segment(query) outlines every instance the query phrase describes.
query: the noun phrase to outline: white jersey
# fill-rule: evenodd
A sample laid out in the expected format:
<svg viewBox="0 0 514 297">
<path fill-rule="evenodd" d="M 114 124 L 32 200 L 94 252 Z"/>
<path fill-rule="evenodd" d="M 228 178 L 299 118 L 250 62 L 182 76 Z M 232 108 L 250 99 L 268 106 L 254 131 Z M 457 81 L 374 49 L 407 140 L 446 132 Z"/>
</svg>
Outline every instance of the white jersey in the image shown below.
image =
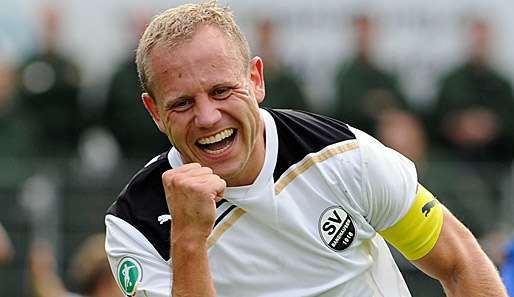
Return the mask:
<svg viewBox="0 0 514 297">
<path fill-rule="evenodd" d="M 315 114 L 285 110 L 261 110 L 266 129 L 266 155 L 263 169 L 252 185 L 225 189 L 224 199 L 217 204 L 217 218 L 209 240 L 208 255 L 217 297 L 294 297 L 321 296 L 332 297 L 411 296 L 384 240 L 376 232 L 389 228 L 402 218 L 412 205 L 416 195 L 417 178 L 414 165 L 400 154 L 384 146 L 367 134 L 335 120 Z M 170 219 L 160 177 L 164 171 L 183 165 L 179 153 L 173 149 L 153 160 L 134 177 L 108 211 L 106 218 L 107 233 L 106 248 L 113 273 L 125 294 L 139 296 L 171 296 L 173 258 L 170 260 Z"/>
</svg>

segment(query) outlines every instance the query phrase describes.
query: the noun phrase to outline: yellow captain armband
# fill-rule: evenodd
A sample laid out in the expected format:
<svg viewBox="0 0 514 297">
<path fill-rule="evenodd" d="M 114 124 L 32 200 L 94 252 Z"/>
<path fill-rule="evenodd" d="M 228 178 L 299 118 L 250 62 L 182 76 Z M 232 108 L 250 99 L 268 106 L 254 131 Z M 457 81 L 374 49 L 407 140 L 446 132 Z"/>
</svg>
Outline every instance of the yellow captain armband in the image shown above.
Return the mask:
<svg viewBox="0 0 514 297">
<path fill-rule="evenodd" d="M 417 260 L 428 254 L 434 246 L 439 236 L 443 222 L 443 212 L 442 207 L 435 197 L 426 189 L 420 184 L 418 184 L 416 197 L 412 206 L 408 211 L 403 218 L 399 220 L 396 224 L 384 230 L 378 232 L 382 237 L 397 249 L 409 260 Z"/>
</svg>

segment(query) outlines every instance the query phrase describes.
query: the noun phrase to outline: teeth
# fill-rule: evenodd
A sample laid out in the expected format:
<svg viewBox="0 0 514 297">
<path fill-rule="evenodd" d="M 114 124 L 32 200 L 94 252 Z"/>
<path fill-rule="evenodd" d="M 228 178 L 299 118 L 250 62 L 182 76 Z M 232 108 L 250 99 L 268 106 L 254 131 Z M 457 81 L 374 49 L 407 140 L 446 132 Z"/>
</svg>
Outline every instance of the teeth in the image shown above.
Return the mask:
<svg viewBox="0 0 514 297">
<path fill-rule="evenodd" d="M 230 128 L 229 128 L 218 133 L 213 136 L 202 138 L 199 139 L 198 142 L 199 143 L 203 145 L 207 144 L 211 144 L 217 142 L 218 142 L 226 138 L 231 136 L 234 132 L 234 129 Z"/>
</svg>

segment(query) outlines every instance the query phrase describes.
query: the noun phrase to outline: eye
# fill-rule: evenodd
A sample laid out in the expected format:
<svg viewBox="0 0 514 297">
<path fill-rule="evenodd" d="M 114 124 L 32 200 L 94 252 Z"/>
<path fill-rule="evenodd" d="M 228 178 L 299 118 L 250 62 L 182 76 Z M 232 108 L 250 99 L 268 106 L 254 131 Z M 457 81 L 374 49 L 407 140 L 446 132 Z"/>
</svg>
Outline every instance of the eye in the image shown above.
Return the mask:
<svg viewBox="0 0 514 297">
<path fill-rule="evenodd" d="M 189 98 L 182 98 L 184 99 L 179 99 L 175 101 L 170 105 L 169 109 L 173 111 L 184 111 L 191 107 L 193 103 L 193 99 Z"/>
<path fill-rule="evenodd" d="M 228 87 L 218 87 L 212 90 L 211 95 L 214 99 L 224 99 L 228 98 L 231 94 L 232 93 L 232 89 Z"/>
</svg>

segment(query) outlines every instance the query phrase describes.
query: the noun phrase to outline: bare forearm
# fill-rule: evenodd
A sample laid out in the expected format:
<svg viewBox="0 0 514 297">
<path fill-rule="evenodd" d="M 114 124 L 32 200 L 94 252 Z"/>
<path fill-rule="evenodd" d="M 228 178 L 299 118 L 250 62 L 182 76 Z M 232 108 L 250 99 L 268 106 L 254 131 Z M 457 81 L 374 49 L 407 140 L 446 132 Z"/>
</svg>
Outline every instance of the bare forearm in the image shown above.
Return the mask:
<svg viewBox="0 0 514 297">
<path fill-rule="evenodd" d="M 6 232 L 3 228 L 1 224 L 0 227 L 0 264 L 4 264 L 3 263 L 8 261 L 12 257 L 13 251 L 11 242 Z"/>
<path fill-rule="evenodd" d="M 480 297 L 482 296 L 507 297 L 505 290 L 498 273 L 492 263 L 483 251 L 470 231 L 461 223 L 446 209 L 444 209 L 444 222 L 440 235 L 436 244 L 429 254 L 418 260 L 414 261 L 415 265 L 430 276 L 439 280 L 443 286 L 447 296 L 454 297 L 452 296 Z"/>
<path fill-rule="evenodd" d="M 220 200 L 226 187 L 226 182 L 217 175 L 209 167 L 203 167 L 197 163 L 188 163 L 176 169 L 172 169 L 165 172 L 162 177 L 168 208 L 173 219 L 170 233 L 173 280 L 172 287 L 172 297 L 215 297 L 216 293 L 211 275 L 208 258 L 208 247 L 207 240 L 214 226 L 216 215 L 216 202 Z"/>
<path fill-rule="evenodd" d="M 35 297 L 65 297 L 69 294 L 66 290 L 64 286 L 58 276 L 53 273 L 49 273 L 49 274 L 37 276 L 33 276 L 32 282 L 32 292 Z"/>
<path fill-rule="evenodd" d="M 467 265 L 464 267 L 456 268 L 455 273 L 447 279 L 441 282 L 444 288 L 446 294 L 450 297 L 458 296 L 477 297 L 493 296 L 498 297 L 507 296 L 507 294 L 497 271 L 492 263 L 482 251 L 479 251 L 471 265 Z"/>
<path fill-rule="evenodd" d="M 207 241 L 196 243 L 186 242 L 174 243 L 172 250 L 173 282 L 172 297 L 214 297 L 216 295 L 212 279 L 208 260 L 207 247 Z"/>
</svg>

